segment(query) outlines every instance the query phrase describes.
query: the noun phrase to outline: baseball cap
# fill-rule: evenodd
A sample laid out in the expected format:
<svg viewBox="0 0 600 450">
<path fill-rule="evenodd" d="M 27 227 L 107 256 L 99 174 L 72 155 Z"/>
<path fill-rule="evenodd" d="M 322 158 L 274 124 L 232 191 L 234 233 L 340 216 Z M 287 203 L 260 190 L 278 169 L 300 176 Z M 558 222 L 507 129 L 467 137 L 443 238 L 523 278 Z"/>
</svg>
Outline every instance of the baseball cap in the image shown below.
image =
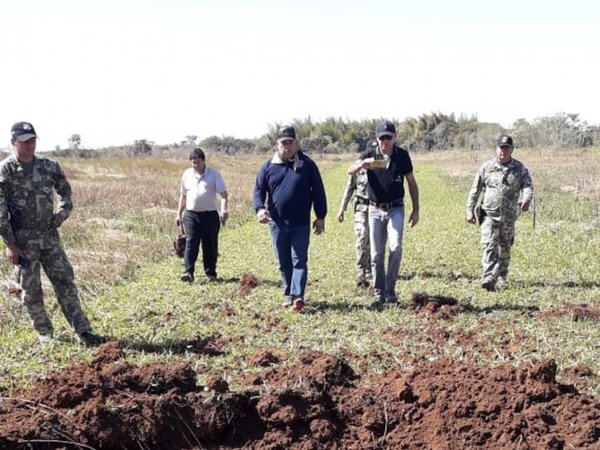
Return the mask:
<svg viewBox="0 0 600 450">
<path fill-rule="evenodd" d="M 288 140 L 292 140 L 296 139 L 296 133 L 294 128 L 295 127 L 287 125 L 289 126 L 284 126 L 280 127 L 277 133 L 277 140 L 279 141 Z"/>
<path fill-rule="evenodd" d="M 378 125 L 376 130 L 376 134 L 378 138 L 384 136 L 391 136 L 395 134 L 396 130 L 395 126 L 392 122 L 388 121 L 384 121 Z"/>
<path fill-rule="evenodd" d="M 12 127 L 11 132 L 12 138 L 24 142 L 32 138 L 38 138 L 34 128 L 32 124 L 27 122 L 16 122 Z"/>
<path fill-rule="evenodd" d="M 513 141 L 512 137 L 504 134 L 502 134 L 498 136 L 497 141 L 497 146 L 513 146 Z"/>
</svg>

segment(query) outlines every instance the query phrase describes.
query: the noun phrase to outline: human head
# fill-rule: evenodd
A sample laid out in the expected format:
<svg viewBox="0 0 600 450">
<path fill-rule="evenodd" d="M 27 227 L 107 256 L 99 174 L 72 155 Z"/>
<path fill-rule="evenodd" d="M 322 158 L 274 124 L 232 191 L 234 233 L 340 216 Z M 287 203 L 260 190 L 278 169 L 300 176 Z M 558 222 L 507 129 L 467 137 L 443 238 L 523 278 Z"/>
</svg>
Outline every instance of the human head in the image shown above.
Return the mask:
<svg viewBox="0 0 600 450">
<path fill-rule="evenodd" d="M 195 148 L 190 152 L 189 157 L 190 160 L 197 159 L 199 159 L 203 161 L 206 159 L 205 154 L 203 150 L 199 148 Z"/>
<path fill-rule="evenodd" d="M 508 163 L 511 159 L 512 153 L 514 148 L 513 143 L 512 137 L 506 134 L 500 134 L 496 141 L 496 154 L 498 162 L 502 164 Z"/>
<path fill-rule="evenodd" d="M 376 131 L 377 140 L 379 145 L 381 149 L 384 154 L 389 155 L 393 149 L 393 146 L 396 134 L 396 130 L 395 125 L 391 122 L 386 120 L 382 122 L 377 126 Z"/>
<path fill-rule="evenodd" d="M 25 162 L 30 162 L 36 149 L 37 135 L 32 124 L 28 122 L 16 122 L 11 129 L 11 142 L 15 148 L 18 159 Z"/>
<path fill-rule="evenodd" d="M 298 146 L 296 138 L 296 132 L 293 126 L 287 125 L 279 128 L 277 134 L 277 149 L 279 154 L 282 158 L 290 160 L 294 157 L 298 149 Z"/>
<path fill-rule="evenodd" d="M 204 172 L 205 166 L 205 158 L 206 160 L 205 154 L 203 150 L 199 148 L 195 148 L 190 152 L 189 157 L 191 164 L 195 171 L 201 174 Z"/>
<path fill-rule="evenodd" d="M 18 122 L 12 125 L 11 132 L 11 140 L 17 140 L 21 142 L 27 141 L 33 138 L 38 138 L 34 128 L 32 124 L 28 122 Z"/>
</svg>

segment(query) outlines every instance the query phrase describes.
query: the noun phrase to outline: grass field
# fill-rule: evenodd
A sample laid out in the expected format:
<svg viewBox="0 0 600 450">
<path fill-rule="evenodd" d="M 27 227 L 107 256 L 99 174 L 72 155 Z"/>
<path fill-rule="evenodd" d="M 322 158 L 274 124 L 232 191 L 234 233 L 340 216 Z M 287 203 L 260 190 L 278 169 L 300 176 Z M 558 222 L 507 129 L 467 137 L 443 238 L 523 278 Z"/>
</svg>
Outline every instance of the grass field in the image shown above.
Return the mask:
<svg viewBox="0 0 600 450">
<path fill-rule="evenodd" d="M 403 262 L 397 287 L 401 305 L 378 312 L 368 310 L 369 296 L 355 287 L 353 232 L 350 221 L 339 224 L 335 219 L 351 156 L 316 160 L 324 174 L 329 206 L 325 235 L 310 238 L 308 305 L 301 315 L 282 308 L 279 280 L 267 228 L 255 221 L 250 202 L 254 176 L 264 157 L 208 158 L 224 174 L 231 196 L 231 221 L 220 237 L 219 283 L 208 283 L 201 277 L 191 285 L 180 282 L 181 260 L 171 255 L 179 175 L 188 164 L 185 159 L 113 159 L 61 161 L 74 187 L 76 210 L 62 230 L 62 238 L 74 264 L 84 306 L 97 331 L 120 341 L 130 362 L 189 360 L 201 374 L 218 373 L 234 388 L 242 386 L 244 376 L 255 369 L 247 363 L 260 349 L 271 348 L 293 356 L 302 348 L 311 348 L 346 357 L 357 372 L 380 371 L 446 356 L 489 364 L 554 358 L 561 370 L 583 364 L 595 374 L 577 380 L 577 388 L 594 395 L 600 395 L 600 318 L 574 314 L 572 305 L 586 304 L 600 309 L 600 185 L 600 151 L 592 150 L 555 153 L 516 150 L 514 156 L 530 167 L 536 190 L 535 211 L 522 216 L 518 222 L 508 289 L 493 294 L 479 287 L 480 257 L 478 228 L 464 222 L 464 205 L 474 172 L 492 152 L 453 152 L 414 156 L 415 171 L 421 194 L 421 221 L 414 229 L 405 229 Z M 4 294 L 0 301 L 0 387 L 29 385 L 33 380 L 73 362 L 90 360 L 92 352 L 77 344 L 45 282 L 48 307 L 60 342 L 41 348 L 17 299 Z M 457 298 L 462 310 L 455 316 L 438 320 L 414 312 L 407 306 L 414 292 Z M 179 351 L 182 344 L 207 337 L 224 349 L 220 358 Z M 241 278 L 250 274 L 258 279 L 258 286 L 245 296 L 240 291 Z M 2 277 L 9 278 L 10 268 L 4 260 L 1 267 Z"/>
</svg>

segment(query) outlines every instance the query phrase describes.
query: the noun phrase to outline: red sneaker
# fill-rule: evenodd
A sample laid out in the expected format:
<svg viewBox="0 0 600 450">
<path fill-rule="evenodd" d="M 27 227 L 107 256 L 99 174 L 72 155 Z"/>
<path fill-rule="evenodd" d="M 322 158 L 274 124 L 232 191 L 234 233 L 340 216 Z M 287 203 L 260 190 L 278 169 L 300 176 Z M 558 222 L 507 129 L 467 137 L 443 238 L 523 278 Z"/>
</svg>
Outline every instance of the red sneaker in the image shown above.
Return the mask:
<svg viewBox="0 0 600 450">
<path fill-rule="evenodd" d="M 299 312 L 305 305 L 305 304 L 304 300 L 300 297 L 296 298 L 295 298 L 293 302 L 293 307 L 295 311 Z"/>
</svg>

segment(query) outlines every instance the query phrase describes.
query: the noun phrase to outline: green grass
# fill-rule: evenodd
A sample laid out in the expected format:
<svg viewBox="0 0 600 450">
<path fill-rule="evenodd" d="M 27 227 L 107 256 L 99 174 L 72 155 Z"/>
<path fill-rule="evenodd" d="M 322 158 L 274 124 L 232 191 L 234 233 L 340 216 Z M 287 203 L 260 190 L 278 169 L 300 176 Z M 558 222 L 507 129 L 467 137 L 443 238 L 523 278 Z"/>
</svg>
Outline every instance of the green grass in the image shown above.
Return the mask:
<svg viewBox="0 0 600 450">
<path fill-rule="evenodd" d="M 595 320 L 575 320 L 568 314 L 542 318 L 532 307 L 544 311 L 563 308 L 567 303 L 590 303 L 600 308 L 600 276 L 596 267 L 600 257 L 600 229 L 595 203 L 544 184 L 536 185 L 545 200 L 537 205 L 535 229 L 532 214 L 525 214 L 518 222 L 508 289 L 497 293 L 484 292 L 479 286 L 480 269 L 479 228 L 464 221 L 464 205 L 472 176 L 451 174 L 445 166 L 415 158 L 416 175 L 421 195 L 421 222 L 414 228 L 405 228 L 403 261 L 397 286 L 401 306 L 378 313 L 368 310 L 369 296 L 355 288 L 354 241 L 351 220 L 338 224 L 336 217 L 350 159 L 335 162 L 324 172 L 330 210 L 324 235 L 310 237 L 308 305 L 303 315 L 282 308 L 278 274 L 267 227 L 249 219 L 224 228 L 220 237 L 219 283 L 209 283 L 200 276 L 191 286 L 178 280 L 182 261 L 164 252 L 141 258 L 142 263 L 108 288 L 85 291 L 84 305 L 96 330 L 121 341 L 128 361 L 137 362 L 188 360 L 202 377 L 211 372 L 225 376 L 234 389 L 243 387 L 245 374 L 261 370 L 250 365 L 250 358 L 260 349 L 273 348 L 289 355 L 291 363 L 300 348 L 306 347 L 344 356 L 359 374 L 413 365 L 416 361 L 441 357 L 468 358 L 492 366 L 507 361 L 518 363 L 532 359 L 553 358 L 561 368 L 585 363 L 600 375 L 600 328 Z M 75 361 L 88 361 L 93 353 L 72 341 L 72 335 L 53 299 L 48 301 L 55 327 L 66 343 L 40 348 L 26 318 L 15 299 L 4 298 L 0 306 L 0 384 L 5 387 L 28 384 L 37 377 Z M 413 291 L 455 297 L 465 309 L 453 319 L 434 322 L 406 308 Z M 137 208 L 107 225 L 125 231 L 132 241 L 148 239 L 154 249 L 163 234 L 165 249 L 172 236 L 143 219 L 143 214 Z M 175 353 L 177 344 L 198 336 L 218 338 L 226 353 L 220 356 Z M 245 297 L 238 292 L 242 275 L 254 274 L 261 284 Z M 598 378 L 583 379 L 577 387 L 595 395 L 600 394 Z M 145 344 L 153 344 L 158 351 L 143 351 Z M 252 211 L 242 209 L 240 215 L 252 218 Z M 98 229 L 106 234 L 106 223 Z"/>
</svg>

